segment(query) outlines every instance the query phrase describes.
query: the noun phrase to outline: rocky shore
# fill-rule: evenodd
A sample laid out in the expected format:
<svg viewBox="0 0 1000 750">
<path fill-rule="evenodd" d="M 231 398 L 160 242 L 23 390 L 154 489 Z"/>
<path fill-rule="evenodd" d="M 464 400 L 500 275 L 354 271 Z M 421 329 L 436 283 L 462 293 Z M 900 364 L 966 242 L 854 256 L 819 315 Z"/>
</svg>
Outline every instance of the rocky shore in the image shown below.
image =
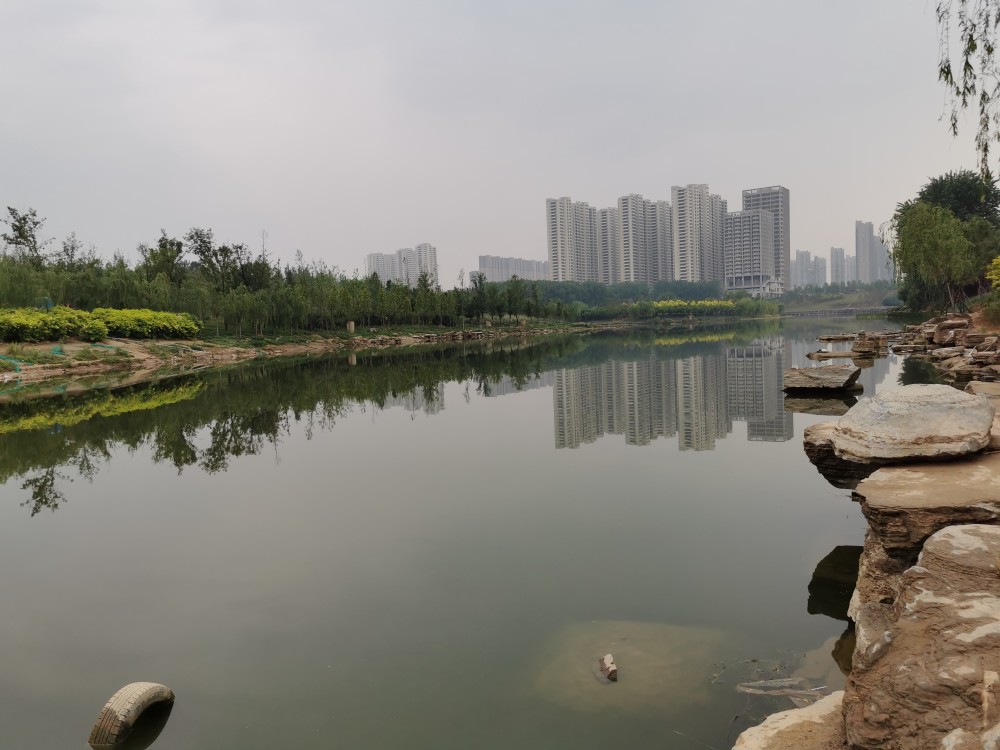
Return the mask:
<svg viewBox="0 0 1000 750">
<path fill-rule="evenodd" d="M 882 347 L 930 360 L 946 380 L 964 386 L 963 390 L 947 385 L 909 385 L 859 402 L 838 419 L 806 428 L 804 439 L 806 455 L 835 486 L 851 489 L 869 525 L 848 613 L 855 626 L 855 646 L 846 688 L 806 708 L 782 712 L 740 735 L 735 747 L 744 750 L 917 749 L 984 750 L 1000 748 L 1000 419 L 1000 382 L 1000 354 L 996 336 L 975 332 L 968 316 L 952 316 L 909 327 L 901 333 L 865 337 L 864 346 Z"/>
</svg>

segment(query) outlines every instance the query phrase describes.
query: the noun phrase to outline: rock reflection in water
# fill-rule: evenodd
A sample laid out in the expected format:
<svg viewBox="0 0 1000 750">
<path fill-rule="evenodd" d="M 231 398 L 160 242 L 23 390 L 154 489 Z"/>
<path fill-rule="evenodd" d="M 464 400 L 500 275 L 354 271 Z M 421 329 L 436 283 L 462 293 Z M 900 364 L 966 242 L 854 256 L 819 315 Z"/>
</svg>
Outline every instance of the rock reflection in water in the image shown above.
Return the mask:
<svg viewBox="0 0 1000 750">
<path fill-rule="evenodd" d="M 837 638 L 832 638 L 819 649 L 823 661 L 828 664 L 831 655 L 842 676 L 829 676 L 831 689 L 840 689 L 843 685 L 843 676 L 850 672 L 855 640 L 855 628 L 848 616 L 848 608 L 857 583 L 862 547 L 854 545 L 843 545 L 836 547 L 817 564 L 808 587 L 807 610 L 809 614 L 819 614 L 849 623 L 843 633 Z"/>
<path fill-rule="evenodd" d="M 854 396 L 840 397 L 811 397 L 785 396 L 784 403 L 784 408 L 786 412 L 798 413 L 825 416 L 843 416 L 858 401 Z"/>
<path fill-rule="evenodd" d="M 844 545 L 836 547 L 817 564 L 808 587 L 808 595 L 807 610 L 809 614 L 819 614 L 843 621 L 848 621 L 848 608 L 857 580 L 862 546 Z"/>
</svg>

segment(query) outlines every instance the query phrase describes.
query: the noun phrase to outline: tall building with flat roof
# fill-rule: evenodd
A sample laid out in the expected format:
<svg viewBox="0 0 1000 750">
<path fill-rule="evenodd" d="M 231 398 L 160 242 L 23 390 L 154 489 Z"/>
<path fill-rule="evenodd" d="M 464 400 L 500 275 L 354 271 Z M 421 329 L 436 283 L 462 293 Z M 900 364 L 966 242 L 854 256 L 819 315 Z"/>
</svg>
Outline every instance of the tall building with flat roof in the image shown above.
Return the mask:
<svg viewBox="0 0 1000 750">
<path fill-rule="evenodd" d="M 837 286 L 842 286 L 847 282 L 846 271 L 846 258 L 844 248 L 831 247 L 830 252 L 830 284 Z"/>
<path fill-rule="evenodd" d="M 856 243 L 856 255 L 857 280 L 861 283 L 869 283 L 892 280 L 893 272 L 888 251 L 879 237 L 875 234 L 873 224 L 869 222 L 856 221 L 855 225 Z"/>
<path fill-rule="evenodd" d="M 585 202 L 576 202 L 568 197 L 546 199 L 546 211 L 549 275 L 550 279 L 556 281 L 598 281 L 598 245 L 597 210 Z"/>
<path fill-rule="evenodd" d="M 760 209 L 728 213 L 725 218 L 724 235 L 725 288 L 727 292 L 743 291 L 754 297 L 769 298 L 778 296 L 780 286 L 775 276 L 773 243 L 774 220 L 770 212 Z"/>
<path fill-rule="evenodd" d="M 684 187 L 673 186 L 671 191 L 673 247 L 673 280 L 696 282 L 720 280 L 724 278 L 724 218 L 727 212 L 727 203 L 720 196 L 710 193 L 707 184 L 690 184 Z"/>
<path fill-rule="evenodd" d="M 415 286 L 417 282 L 417 278 L 423 273 L 427 273 L 430 279 L 431 286 L 437 288 L 440 286 L 436 251 L 436 247 L 427 243 L 422 243 L 415 246 L 414 251 L 416 262 L 416 276 L 412 277 L 411 286 Z"/>
<path fill-rule="evenodd" d="M 618 199 L 617 215 L 619 268 L 618 275 L 620 281 L 654 283 L 658 281 L 672 279 L 672 223 L 671 208 L 669 202 L 648 200 L 639 194 L 631 194 Z"/>
<path fill-rule="evenodd" d="M 439 287 L 438 267 L 435 246 L 423 242 L 414 248 L 404 248 L 392 253 L 374 253 L 366 255 L 365 264 L 366 276 L 376 272 L 382 282 L 390 281 L 416 287 L 421 273 L 427 273 L 432 287 Z"/>
<path fill-rule="evenodd" d="M 621 281 L 620 216 L 619 208 L 604 208 L 598 210 L 598 249 L 599 281 L 604 284 L 615 284 Z"/>
<path fill-rule="evenodd" d="M 479 272 L 483 274 L 487 282 L 504 282 L 516 275 L 521 279 L 532 281 L 548 280 L 548 263 L 544 261 L 531 260 L 519 258 L 488 255 L 479 255 Z"/>
<path fill-rule="evenodd" d="M 774 218 L 774 230 L 773 234 L 774 244 L 775 274 L 780 286 L 779 294 L 791 288 L 790 271 L 791 256 L 790 243 L 790 194 L 787 188 L 780 186 L 771 186 L 742 190 L 742 210 L 761 209 L 769 211 Z"/>
</svg>

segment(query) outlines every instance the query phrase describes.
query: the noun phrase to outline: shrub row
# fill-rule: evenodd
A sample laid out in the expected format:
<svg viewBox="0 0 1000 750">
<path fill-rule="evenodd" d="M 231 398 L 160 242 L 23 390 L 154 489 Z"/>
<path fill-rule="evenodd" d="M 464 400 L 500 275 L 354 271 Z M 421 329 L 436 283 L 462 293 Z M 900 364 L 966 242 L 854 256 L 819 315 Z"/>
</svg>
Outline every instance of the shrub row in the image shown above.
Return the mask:
<svg viewBox="0 0 1000 750">
<path fill-rule="evenodd" d="M 107 327 L 109 335 L 126 338 L 192 338 L 198 335 L 201 329 L 200 323 L 188 313 L 173 313 L 143 309 L 119 309 L 99 308 L 93 311 L 92 316 Z"/>
<path fill-rule="evenodd" d="M 65 307 L 55 307 L 46 311 L 30 308 L 0 309 L 0 342 L 24 342 L 57 341 L 65 338 L 78 337 L 88 341 L 100 341 L 110 335 L 128 338 L 191 338 L 199 333 L 201 325 L 187 313 L 179 314 L 146 310 L 123 310 L 99 309 L 90 313 Z"/>
</svg>

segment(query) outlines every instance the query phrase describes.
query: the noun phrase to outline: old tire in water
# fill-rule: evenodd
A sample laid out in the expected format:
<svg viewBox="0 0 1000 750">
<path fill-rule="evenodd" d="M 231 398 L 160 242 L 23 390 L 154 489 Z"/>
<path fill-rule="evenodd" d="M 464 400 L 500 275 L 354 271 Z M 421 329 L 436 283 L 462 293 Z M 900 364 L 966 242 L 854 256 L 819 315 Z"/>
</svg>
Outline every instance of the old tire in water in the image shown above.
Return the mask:
<svg viewBox="0 0 1000 750">
<path fill-rule="evenodd" d="M 127 738 L 140 715 L 151 705 L 162 702 L 173 702 L 175 698 L 174 692 L 162 684 L 149 682 L 135 682 L 122 687 L 111 697 L 101 711 L 92 729 L 88 743 L 95 750 L 102 750 L 115 747 Z"/>
</svg>

